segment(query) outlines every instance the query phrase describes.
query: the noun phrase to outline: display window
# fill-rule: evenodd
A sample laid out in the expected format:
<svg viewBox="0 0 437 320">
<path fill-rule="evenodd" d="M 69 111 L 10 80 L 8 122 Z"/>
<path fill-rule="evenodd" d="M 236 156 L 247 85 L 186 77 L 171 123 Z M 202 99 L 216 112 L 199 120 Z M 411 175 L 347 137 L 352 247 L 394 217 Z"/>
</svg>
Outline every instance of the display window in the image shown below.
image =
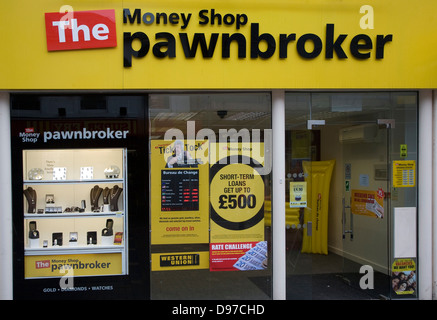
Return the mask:
<svg viewBox="0 0 437 320">
<path fill-rule="evenodd" d="M 127 214 L 126 153 L 124 149 L 65 149 L 61 150 L 23 150 L 23 174 L 26 178 L 23 182 L 24 206 L 25 278 L 58 277 L 61 272 L 70 276 L 111 275 L 128 274 L 126 230 Z"/>
<path fill-rule="evenodd" d="M 147 194 L 148 187 L 147 128 L 144 119 L 147 101 L 144 96 L 104 95 L 50 95 L 20 94 L 11 97 L 12 130 L 13 160 L 13 220 L 15 232 L 14 237 L 14 299 L 135 299 L 147 299 L 149 295 L 148 233 Z"/>
</svg>

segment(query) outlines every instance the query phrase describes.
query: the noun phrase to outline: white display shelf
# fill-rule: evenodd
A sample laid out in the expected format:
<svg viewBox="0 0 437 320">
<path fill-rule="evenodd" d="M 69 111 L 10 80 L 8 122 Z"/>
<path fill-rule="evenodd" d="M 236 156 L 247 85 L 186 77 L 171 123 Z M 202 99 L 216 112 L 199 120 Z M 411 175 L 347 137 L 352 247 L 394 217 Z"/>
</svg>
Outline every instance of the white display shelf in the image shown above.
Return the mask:
<svg viewBox="0 0 437 320">
<path fill-rule="evenodd" d="M 113 212 L 85 212 L 79 213 L 79 212 L 57 213 L 24 213 L 24 218 L 27 219 L 42 219 L 63 218 L 81 218 L 92 217 L 90 218 L 97 217 L 123 217 L 124 215 L 124 211 L 115 211 Z"/>
<path fill-rule="evenodd" d="M 70 246 L 67 245 L 63 246 L 50 246 L 46 248 L 35 248 L 25 247 L 25 256 L 36 255 L 50 255 L 73 254 L 90 254 L 113 253 L 123 253 L 125 249 L 124 245 L 97 245 L 75 246 Z"/>
<path fill-rule="evenodd" d="M 119 183 L 124 183 L 124 179 L 86 179 L 82 180 L 24 180 L 23 183 L 25 185 L 38 185 L 57 184 L 89 184 L 102 183 L 106 184 Z"/>
</svg>

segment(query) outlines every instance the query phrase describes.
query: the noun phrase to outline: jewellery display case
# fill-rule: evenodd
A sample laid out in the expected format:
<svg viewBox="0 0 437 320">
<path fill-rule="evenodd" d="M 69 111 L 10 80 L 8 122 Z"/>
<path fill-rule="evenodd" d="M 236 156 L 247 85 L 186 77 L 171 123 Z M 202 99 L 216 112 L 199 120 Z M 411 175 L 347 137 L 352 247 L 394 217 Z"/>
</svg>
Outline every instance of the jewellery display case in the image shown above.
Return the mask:
<svg viewBox="0 0 437 320">
<path fill-rule="evenodd" d="M 23 150 L 23 182 L 24 234 L 25 274 L 25 278 L 44 277 L 55 277 L 60 275 L 53 272 L 53 265 L 56 261 L 70 261 L 76 276 L 96 275 L 127 274 L 127 195 L 127 166 L 126 149 L 118 148 L 116 149 L 89 149 Z M 80 266 L 85 265 L 86 261 L 91 260 L 96 263 L 108 258 L 110 268 L 88 271 L 73 266 L 75 262 L 80 261 Z M 42 261 L 52 261 L 52 267 L 41 274 L 37 264 Z"/>
</svg>

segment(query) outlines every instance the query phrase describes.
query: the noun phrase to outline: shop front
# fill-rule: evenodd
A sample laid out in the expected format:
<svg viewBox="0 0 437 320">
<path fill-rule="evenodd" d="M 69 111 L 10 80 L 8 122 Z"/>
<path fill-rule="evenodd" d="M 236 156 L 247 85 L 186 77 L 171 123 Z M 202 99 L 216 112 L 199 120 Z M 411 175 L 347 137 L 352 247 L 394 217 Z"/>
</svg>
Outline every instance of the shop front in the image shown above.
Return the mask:
<svg viewBox="0 0 437 320">
<path fill-rule="evenodd" d="M 1 150 L 5 167 L 10 167 L 10 175 L 1 179 L 12 199 L 1 215 L 3 240 L 13 245 L 2 253 L 10 262 L 0 269 L 1 294 L 7 299 L 73 299 L 218 300 L 431 299 L 432 283 L 432 214 L 432 117 L 436 84 L 433 50 L 435 28 L 431 13 L 436 5 L 427 0 L 421 7 L 408 10 L 413 25 L 395 17 L 404 16 L 408 2 L 370 2 L 312 1 L 309 7 L 294 1 L 241 3 L 188 3 L 182 7 L 174 0 L 151 4 L 143 1 L 84 4 L 80 2 L 47 1 L 33 10 L 31 2 L 24 12 L 11 2 L 1 4 L 2 25 L 8 20 L 2 15 L 19 14 L 35 28 L 3 29 L 4 40 L 13 51 L 1 52 L 2 67 L 0 105 L 6 117 Z M 24 32 L 34 33 L 22 42 Z"/>
</svg>

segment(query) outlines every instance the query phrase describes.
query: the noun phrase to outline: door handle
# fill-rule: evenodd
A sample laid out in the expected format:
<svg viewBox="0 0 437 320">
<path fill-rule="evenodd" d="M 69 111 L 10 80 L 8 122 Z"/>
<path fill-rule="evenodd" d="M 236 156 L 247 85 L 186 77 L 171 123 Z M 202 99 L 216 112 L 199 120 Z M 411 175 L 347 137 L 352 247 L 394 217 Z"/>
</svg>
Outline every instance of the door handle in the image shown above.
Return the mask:
<svg viewBox="0 0 437 320">
<path fill-rule="evenodd" d="M 352 242 L 353 238 L 353 217 L 351 209 L 350 211 L 349 215 L 350 217 L 349 229 L 346 230 L 346 209 L 350 209 L 352 208 L 350 206 L 346 206 L 345 202 L 345 198 L 343 196 L 342 203 L 342 227 L 343 239 L 347 238 L 346 237 L 346 234 L 350 234 L 350 239 Z"/>
</svg>

